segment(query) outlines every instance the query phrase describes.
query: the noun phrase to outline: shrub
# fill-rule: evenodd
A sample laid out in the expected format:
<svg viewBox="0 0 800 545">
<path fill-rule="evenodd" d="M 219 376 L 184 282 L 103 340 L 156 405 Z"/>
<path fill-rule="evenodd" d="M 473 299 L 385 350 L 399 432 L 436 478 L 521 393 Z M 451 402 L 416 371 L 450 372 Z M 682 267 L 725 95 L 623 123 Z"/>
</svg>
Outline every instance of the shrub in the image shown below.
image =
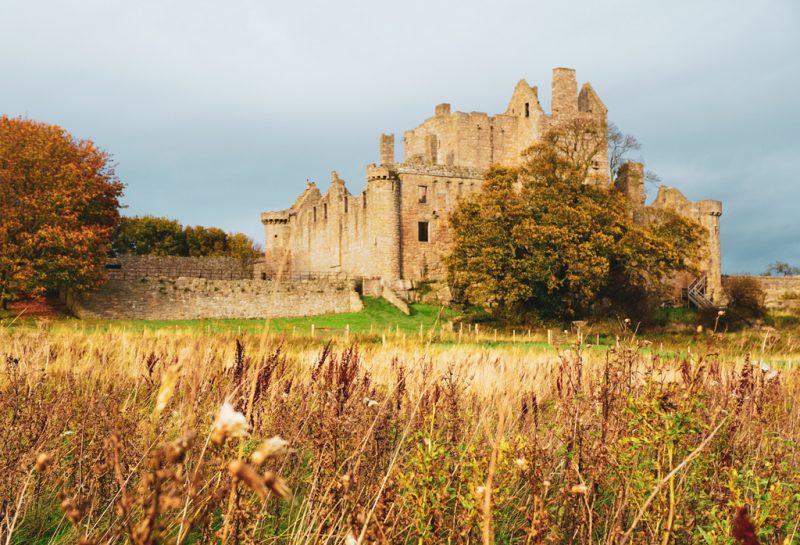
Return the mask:
<svg viewBox="0 0 800 545">
<path fill-rule="evenodd" d="M 738 321 L 751 322 L 763 319 L 766 315 L 767 311 L 765 304 L 765 293 L 756 279 L 749 277 L 730 277 L 725 280 L 724 288 L 728 302 L 728 310 L 731 315 L 731 323 Z"/>
</svg>

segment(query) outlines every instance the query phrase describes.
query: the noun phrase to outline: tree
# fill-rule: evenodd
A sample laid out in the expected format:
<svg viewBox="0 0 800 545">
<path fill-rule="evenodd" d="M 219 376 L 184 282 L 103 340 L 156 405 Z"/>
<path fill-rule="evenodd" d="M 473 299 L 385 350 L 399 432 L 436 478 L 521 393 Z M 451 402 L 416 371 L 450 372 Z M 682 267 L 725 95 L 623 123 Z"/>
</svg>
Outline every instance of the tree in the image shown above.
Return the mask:
<svg viewBox="0 0 800 545">
<path fill-rule="evenodd" d="M 789 276 L 793 276 L 800 275 L 800 267 L 793 266 L 785 262 L 779 261 L 770 264 L 765 272 L 765 275 L 770 276 L 774 275 Z"/>
<path fill-rule="evenodd" d="M 601 149 L 603 128 L 589 120 L 576 119 L 548 131 L 541 141 L 525 152 L 524 163 L 518 168 L 494 168 L 488 172 L 482 192 L 462 201 L 450 217 L 454 233 L 454 248 L 448 260 L 451 284 L 469 302 L 482 306 L 499 317 L 516 319 L 532 311 L 542 318 L 573 318 L 587 315 L 600 300 L 608 299 L 619 306 L 627 306 L 626 296 L 632 293 L 654 294 L 659 291 L 664 277 L 689 267 L 684 256 L 692 257 L 700 248 L 701 227 L 670 212 L 652 213 L 646 225 L 635 224 L 625 195 L 588 179 L 592 160 Z"/>
<path fill-rule="evenodd" d="M 235 233 L 230 235 L 229 234 L 228 242 L 227 255 L 233 257 L 248 258 L 263 256 L 263 248 L 247 236 L 242 233 Z"/>
<path fill-rule="evenodd" d="M 227 254 L 228 235 L 221 229 L 214 227 L 207 228 L 202 226 L 197 226 L 193 227 L 187 226 L 184 231 L 186 238 L 189 256 L 222 256 Z"/>
<path fill-rule="evenodd" d="M 607 132 L 608 158 L 610 176 L 612 180 L 616 179 L 619 169 L 629 158 L 630 152 L 641 150 L 641 144 L 635 136 L 623 133 L 613 122 L 608 124 Z M 645 173 L 645 180 L 650 183 L 657 184 L 661 182 L 660 176 L 654 172 L 647 170 Z"/>
<path fill-rule="evenodd" d="M 2 116 L 0 120 L 0 300 L 5 308 L 6 302 L 24 294 L 35 296 L 66 285 L 79 290 L 91 289 L 103 280 L 105 260 L 110 248 L 111 235 L 119 220 L 119 201 L 124 187 L 115 174 L 108 154 L 97 148 L 90 140 L 77 140 L 60 127 L 25 119 Z"/>
<path fill-rule="evenodd" d="M 609 122 L 607 130 L 608 150 L 608 160 L 611 177 L 612 180 L 616 178 L 620 168 L 625 162 L 630 152 L 639 150 L 641 145 L 635 136 L 623 133 L 613 122 Z"/>
<path fill-rule="evenodd" d="M 751 277 L 728 277 L 724 279 L 724 288 L 726 296 L 728 300 L 728 310 L 734 319 L 742 319 L 746 322 L 762 319 L 766 316 L 767 310 L 765 304 L 766 294 L 756 279 Z"/>
<path fill-rule="evenodd" d="M 217 227 L 190 226 L 184 227 L 174 219 L 150 216 L 123 217 L 113 239 L 113 250 L 115 255 L 165 255 L 198 257 L 203 256 L 224 256 L 244 258 L 258 257 L 262 254 L 261 249 L 248 237 L 241 233 L 229 234 Z"/>
<path fill-rule="evenodd" d="M 130 254 L 135 255 L 175 255 L 184 256 L 188 255 L 188 249 L 186 235 L 181 224 L 174 220 L 147 215 L 140 217 L 123 217 L 114 238 L 113 245 L 113 250 L 116 255 Z"/>
</svg>

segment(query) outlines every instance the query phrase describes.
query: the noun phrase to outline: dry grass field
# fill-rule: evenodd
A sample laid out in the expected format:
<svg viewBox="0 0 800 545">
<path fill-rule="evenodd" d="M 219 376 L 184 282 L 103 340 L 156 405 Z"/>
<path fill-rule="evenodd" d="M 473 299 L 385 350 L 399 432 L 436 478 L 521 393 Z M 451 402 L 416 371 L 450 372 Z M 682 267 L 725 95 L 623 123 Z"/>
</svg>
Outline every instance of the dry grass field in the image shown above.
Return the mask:
<svg viewBox="0 0 800 545">
<path fill-rule="evenodd" d="M 0 544 L 105 543 L 457 544 L 688 544 L 773 543 L 800 543 L 800 474 L 798 461 L 800 356 L 797 334 L 755 333 L 651 341 L 621 329 L 618 342 L 603 348 L 573 345 L 544 349 L 541 336 L 524 341 L 519 333 L 475 343 L 455 332 L 335 335 L 328 340 L 270 332 L 185 330 L 51 327 L 0 328 Z"/>
</svg>

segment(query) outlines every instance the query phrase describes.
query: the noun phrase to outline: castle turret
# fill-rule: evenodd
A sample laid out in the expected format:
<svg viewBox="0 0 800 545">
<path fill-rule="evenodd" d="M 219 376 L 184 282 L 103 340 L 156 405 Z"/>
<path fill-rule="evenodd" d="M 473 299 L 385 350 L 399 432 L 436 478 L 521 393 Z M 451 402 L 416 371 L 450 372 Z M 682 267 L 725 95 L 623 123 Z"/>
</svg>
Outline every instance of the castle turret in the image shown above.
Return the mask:
<svg viewBox="0 0 800 545">
<path fill-rule="evenodd" d="M 386 282 L 402 278 L 401 264 L 400 203 L 400 182 L 394 170 L 384 166 L 368 165 L 367 170 L 367 188 L 365 194 L 367 223 L 370 234 L 368 242 L 372 247 L 370 254 L 375 257 L 371 263 L 365 264 L 365 269 L 370 271 L 372 275 L 381 276 Z"/>
<path fill-rule="evenodd" d="M 290 240 L 291 230 L 289 224 L 289 215 L 288 211 L 280 211 L 278 212 L 266 212 L 261 214 L 261 221 L 265 228 L 265 263 L 264 272 L 270 275 L 274 275 L 280 272 L 284 273 L 288 272 L 286 263 L 290 262 Z"/>
</svg>

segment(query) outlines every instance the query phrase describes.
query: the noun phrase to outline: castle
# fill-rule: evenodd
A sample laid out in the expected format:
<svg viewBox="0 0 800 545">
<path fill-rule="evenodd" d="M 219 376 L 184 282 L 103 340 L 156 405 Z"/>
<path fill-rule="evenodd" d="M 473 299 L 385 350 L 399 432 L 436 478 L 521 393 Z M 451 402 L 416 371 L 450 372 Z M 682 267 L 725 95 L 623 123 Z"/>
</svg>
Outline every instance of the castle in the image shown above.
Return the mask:
<svg viewBox="0 0 800 545">
<path fill-rule="evenodd" d="M 570 119 L 585 118 L 607 128 L 607 109 L 589 82 L 578 88 L 574 69 L 554 68 L 552 82 L 552 113 L 546 114 L 540 105 L 537 87 L 519 81 L 504 113 L 491 116 L 485 113 L 452 112 L 449 104 L 436 105 L 434 115 L 403 135 L 404 161 L 395 163 L 394 135 L 380 135 L 380 163 L 366 166 L 366 189 L 354 196 L 334 171 L 328 191 L 324 196 L 311 181 L 290 209 L 260 214 L 265 228 L 265 277 L 287 277 L 301 273 L 337 272 L 379 282 L 381 289 L 406 299 L 413 298 L 413 287 L 421 281 L 441 281 L 447 277 L 443 261 L 450 251 L 453 236 L 447 219 L 461 197 L 480 191 L 485 171 L 494 164 L 512 166 L 520 163 L 523 151 L 539 140 L 548 128 Z M 710 305 L 721 299 L 721 278 L 719 232 L 720 201 L 707 200 L 691 202 L 677 189 L 662 186 L 650 207 L 670 209 L 701 224 L 708 233 L 703 257 L 697 265 L 701 277 L 676 279 L 677 284 L 698 306 Z M 607 144 L 594 157 L 588 181 L 613 187 L 627 195 L 635 208 L 645 208 L 644 165 L 630 162 L 621 167 L 615 180 L 610 180 Z"/>
</svg>

